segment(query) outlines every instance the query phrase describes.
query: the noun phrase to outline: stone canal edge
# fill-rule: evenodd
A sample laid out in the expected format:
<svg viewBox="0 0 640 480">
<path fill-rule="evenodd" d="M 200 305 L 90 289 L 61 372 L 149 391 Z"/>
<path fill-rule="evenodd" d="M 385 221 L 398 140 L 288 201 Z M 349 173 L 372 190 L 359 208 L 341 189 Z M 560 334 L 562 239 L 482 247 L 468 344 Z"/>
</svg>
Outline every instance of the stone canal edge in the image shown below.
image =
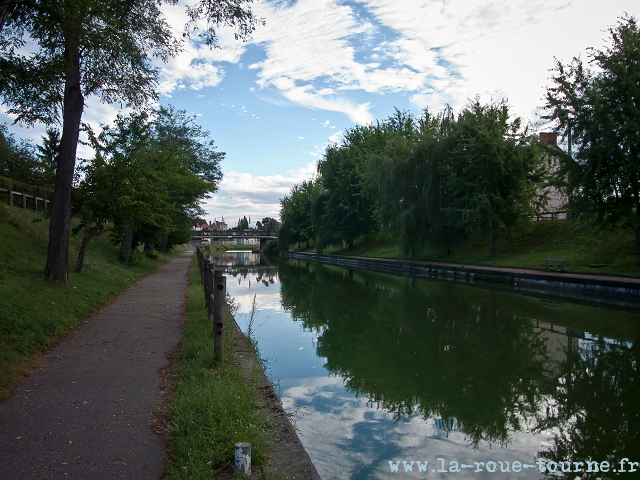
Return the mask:
<svg viewBox="0 0 640 480">
<path fill-rule="evenodd" d="M 317 471 L 296 432 L 295 428 L 292 424 L 280 401 L 257 358 L 255 351 L 250 347 L 246 338 L 234 320 L 234 333 L 236 362 L 240 367 L 246 382 L 250 381 L 253 369 L 256 364 L 260 366 L 257 382 L 257 389 L 259 393 L 260 408 L 266 409 L 275 424 L 268 434 L 268 459 L 263 469 L 267 472 L 274 472 L 280 475 L 285 475 L 286 479 L 307 480 L 322 480 Z"/>
<path fill-rule="evenodd" d="M 172 365 L 183 331 L 185 302 L 188 280 L 187 274 L 193 252 L 185 252 L 135 284 L 83 323 L 63 341 L 49 351 L 39 369 L 16 389 L 12 398 L 0 404 L 0 478 L 8 480 L 78 478 L 89 480 L 111 478 L 160 479 L 166 464 L 166 431 L 158 414 L 158 405 L 167 404 Z M 260 368 L 258 388 L 262 408 L 266 408 L 277 426 L 269 432 L 271 455 L 264 469 L 284 474 L 288 478 L 321 480 L 264 373 Z M 255 360 L 243 334 L 234 322 L 234 334 L 237 346 L 236 359 L 248 382 Z"/>
<path fill-rule="evenodd" d="M 452 280 L 467 283 L 487 282 L 494 286 L 503 286 L 517 292 L 539 295 L 550 295 L 634 308 L 640 308 L 640 278 L 566 272 L 546 273 L 531 269 L 453 264 L 441 262 L 409 261 L 381 258 L 334 255 L 317 255 L 313 253 L 295 252 L 284 252 L 284 257 L 309 262 L 315 262 L 382 273 L 419 278 Z"/>
</svg>

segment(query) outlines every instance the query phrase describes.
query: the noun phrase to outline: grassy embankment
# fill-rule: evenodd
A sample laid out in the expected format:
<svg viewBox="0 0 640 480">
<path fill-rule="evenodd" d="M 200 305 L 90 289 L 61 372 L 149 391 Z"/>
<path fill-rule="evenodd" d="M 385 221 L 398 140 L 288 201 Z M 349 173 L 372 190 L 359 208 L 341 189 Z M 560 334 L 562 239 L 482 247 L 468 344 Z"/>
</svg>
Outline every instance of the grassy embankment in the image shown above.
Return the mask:
<svg viewBox="0 0 640 480">
<path fill-rule="evenodd" d="M 479 234 L 471 236 L 467 241 L 449 247 L 450 252 L 447 256 L 447 248 L 425 248 L 418 251 L 417 260 L 442 262 L 466 265 L 497 266 L 523 268 L 538 270 L 540 263 L 544 263 L 544 258 L 566 258 L 565 270 L 573 272 L 630 276 L 640 276 L 640 268 L 637 263 L 635 234 L 627 229 L 600 228 L 590 222 L 583 222 L 564 220 L 547 220 L 532 223 L 530 232 L 505 232 L 498 237 L 496 258 L 490 258 L 490 238 Z M 388 235 L 381 234 L 370 240 L 368 250 L 364 241 L 356 242 L 353 249 L 349 251 L 343 247 L 330 246 L 324 253 L 332 254 L 374 257 L 402 258 L 394 239 Z M 589 265 L 607 265 L 600 268 L 593 268 Z"/>
<path fill-rule="evenodd" d="M 133 265 L 125 266 L 118 261 L 116 249 L 109 244 L 106 235 L 93 240 L 87 249 L 83 272 L 78 274 L 73 272 L 81 238 L 72 236 L 70 242 L 70 285 L 66 286 L 45 281 L 43 275 L 46 259 L 49 221 L 44 219 L 44 215 L 31 210 L 0 204 L 0 401 L 9 398 L 11 390 L 40 363 L 42 353 L 58 340 L 139 279 L 155 270 L 172 256 L 176 256 L 180 252 L 174 251 L 172 255 L 159 255 L 153 260 L 139 255 Z"/>
<path fill-rule="evenodd" d="M 224 246 L 225 250 L 239 250 L 243 251 L 250 250 L 259 250 L 260 246 L 261 245 L 245 245 L 225 244 L 220 244 Z"/>
<path fill-rule="evenodd" d="M 251 442 L 251 464 L 259 465 L 265 461 L 265 438 L 270 421 L 258 408 L 255 380 L 247 384 L 234 358 L 234 344 L 232 328 L 225 328 L 225 350 L 223 364 L 216 364 L 214 357 L 212 326 L 207 316 L 197 260 L 195 255 L 189 272 L 189 286 L 186 312 L 187 322 L 178 359 L 177 372 L 178 379 L 172 404 L 167 413 L 170 433 L 169 460 L 166 473 L 168 479 L 209 479 L 219 476 L 229 479 L 229 471 L 233 467 L 234 443 Z M 232 312 L 227 312 L 226 324 L 230 326 L 233 321 Z M 231 301 L 230 310 L 235 310 Z M 254 373 L 258 372 L 256 363 Z"/>
</svg>

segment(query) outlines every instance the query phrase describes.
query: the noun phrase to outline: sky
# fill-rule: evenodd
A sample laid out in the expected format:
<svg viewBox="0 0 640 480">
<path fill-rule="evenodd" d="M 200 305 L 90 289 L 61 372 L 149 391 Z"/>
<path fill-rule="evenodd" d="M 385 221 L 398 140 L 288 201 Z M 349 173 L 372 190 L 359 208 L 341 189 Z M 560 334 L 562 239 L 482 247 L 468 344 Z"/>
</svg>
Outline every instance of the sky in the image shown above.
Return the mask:
<svg viewBox="0 0 640 480">
<path fill-rule="evenodd" d="M 539 119 L 555 58 L 565 62 L 578 55 L 588 61 L 587 47 L 604 48 L 610 38 L 607 30 L 625 13 L 640 17 L 640 4 L 635 0 L 443 0 L 262 0 L 252 3 L 254 13 L 265 20 L 248 42 L 235 41 L 232 29 L 219 30 L 220 49 L 211 49 L 194 38 L 186 38 L 182 53 L 165 64 L 157 63 L 160 73 L 158 88 L 161 103 L 189 112 L 226 155 L 220 166 L 224 176 L 218 191 L 203 203 L 207 221 L 224 219 L 232 227 L 243 216 L 251 217 L 251 225 L 266 216 L 279 218 L 280 199 L 289 194 L 293 186 L 311 178 L 327 146 L 341 141 L 344 130 L 388 118 L 398 108 L 419 116 L 425 108 L 437 112 L 447 104 L 458 110 L 478 95 L 483 103 L 508 101 L 512 113 L 545 130 Z M 82 119 L 95 127 L 113 122 L 120 106 L 101 104 L 96 97 L 88 97 Z M 175 35 L 180 39 L 187 17 L 183 5 L 163 5 L 162 9 Z M 46 128 L 41 125 L 28 129 L 15 125 L 8 127 L 17 136 L 39 142 Z M 13 122 L 0 105 L 0 123 Z M 77 156 L 88 159 L 92 152 L 80 146 Z"/>
</svg>

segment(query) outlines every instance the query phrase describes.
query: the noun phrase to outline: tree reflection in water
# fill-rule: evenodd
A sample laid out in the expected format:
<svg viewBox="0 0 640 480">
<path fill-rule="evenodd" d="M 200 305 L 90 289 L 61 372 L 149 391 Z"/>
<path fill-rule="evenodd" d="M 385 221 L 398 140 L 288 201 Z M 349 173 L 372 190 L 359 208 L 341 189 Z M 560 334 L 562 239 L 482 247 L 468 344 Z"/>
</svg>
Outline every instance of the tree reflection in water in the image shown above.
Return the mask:
<svg viewBox="0 0 640 480">
<path fill-rule="evenodd" d="M 307 329 L 318 331 L 317 355 L 327 358 L 326 370 L 345 379 L 346 388 L 392 414 L 398 422 L 417 414 L 432 420 L 446 433 L 456 431 L 463 433 L 469 446 L 477 448 L 484 442 L 506 447 L 516 432 L 536 433 L 552 430 L 556 435 L 551 449 L 539 452 L 541 458 L 556 461 L 609 460 L 612 465 L 624 456 L 634 461 L 640 459 L 638 375 L 636 357 L 637 348 L 627 339 L 615 343 L 585 340 L 571 333 L 584 325 L 595 329 L 602 318 L 603 310 L 568 305 L 564 308 L 547 309 L 540 299 L 445 282 L 426 281 L 365 272 L 355 272 L 340 268 L 292 261 L 279 264 L 282 306 Z M 628 330 L 636 316 L 625 314 L 620 328 Z M 541 328 L 541 322 L 561 326 L 549 329 Z"/>
<path fill-rule="evenodd" d="M 620 474 L 612 469 L 619 469 L 619 461 L 624 458 L 640 462 L 640 386 L 637 361 L 638 343 L 637 337 L 635 342 L 614 343 L 602 341 L 584 342 L 579 351 L 573 352 L 569 357 L 568 367 L 552 397 L 555 404 L 544 421 L 540 424 L 539 429 L 554 429 L 555 434 L 553 444 L 549 450 L 539 452 L 540 458 L 560 464 L 557 472 L 546 476 L 554 478 L 587 479 L 618 478 Z M 562 472 L 562 468 L 568 470 L 568 465 L 559 462 L 583 462 L 589 461 L 608 461 L 611 466 L 611 472 L 577 473 L 574 465 L 571 472 Z M 637 328 L 640 332 L 640 321 Z M 628 464 L 624 469 L 629 470 Z"/>
</svg>

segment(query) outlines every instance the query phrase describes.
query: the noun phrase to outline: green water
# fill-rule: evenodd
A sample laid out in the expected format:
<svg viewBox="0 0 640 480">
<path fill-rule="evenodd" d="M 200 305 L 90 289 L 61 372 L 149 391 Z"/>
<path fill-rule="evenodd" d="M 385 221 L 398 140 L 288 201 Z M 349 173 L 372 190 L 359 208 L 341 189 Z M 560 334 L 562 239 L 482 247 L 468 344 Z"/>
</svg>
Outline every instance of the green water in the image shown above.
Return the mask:
<svg viewBox="0 0 640 480">
<path fill-rule="evenodd" d="M 540 472 L 540 460 L 558 470 L 551 478 L 640 478 L 640 467 L 621 462 L 624 457 L 640 463 L 640 387 L 637 362 L 640 317 L 638 311 L 603 307 L 585 302 L 579 304 L 552 296 L 528 296 L 498 289 L 441 281 L 421 280 L 295 261 L 281 261 L 277 268 L 230 273 L 230 292 L 242 305 L 238 323 L 246 329 L 246 319 L 254 294 L 259 312 L 252 327 L 273 379 L 278 382 L 284 406 L 294 415 L 304 444 L 323 479 L 414 478 L 544 478 L 549 472 Z"/>
</svg>

